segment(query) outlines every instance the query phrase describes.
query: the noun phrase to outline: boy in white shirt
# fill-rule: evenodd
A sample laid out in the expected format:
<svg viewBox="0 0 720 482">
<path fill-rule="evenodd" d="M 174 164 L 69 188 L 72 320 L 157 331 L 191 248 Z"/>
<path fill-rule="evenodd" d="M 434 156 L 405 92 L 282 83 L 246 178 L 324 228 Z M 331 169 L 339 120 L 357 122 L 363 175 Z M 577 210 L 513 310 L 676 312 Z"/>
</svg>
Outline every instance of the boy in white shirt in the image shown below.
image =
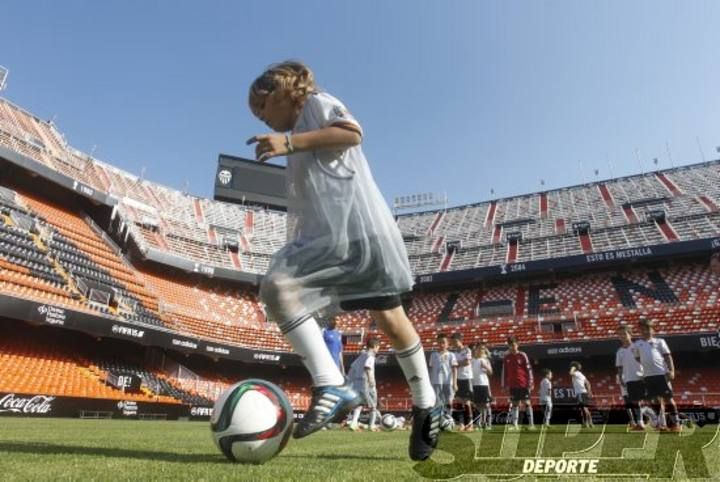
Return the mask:
<svg viewBox="0 0 720 482">
<path fill-rule="evenodd" d="M 552 396 L 552 371 L 546 368 L 543 372 L 544 376 L 539 385 L 539 399 L 540 405 L 544 407 L 543 426 L 549 427 L 553 409 Z"/>
<path fill-rule="evenodd" d="M 461 416 L 461 422 L 459 430 L 473 431 L 472 419 L 472 401 L 473 397 L 472 386 L 473 379 L 472 362 L 472 353 L 471 349 L 463 344 L 462 337 L 462 333 L 456 331 L 452 336 L 452 347 L 458 364 L 457 373 L 457 389 L 455 395 L 456 399 L 462 403 L 463 409 Z"/>
<path fill-rule="evenodd" d="M 581 415 L 582 425 L 587 428 L 591 428 L 593 425 L 591 412 L 588 407 L 591 395 L 591 386 L 588 380 L 581 372 L 582 367 L 579 362 L 572 362 L 571 364 L 570 373 L 574 390 L 577 398 L 577 404 Z"/>
<path fill-rule="evenodd" d="M 637 361 L 642 365 L 644 380 L 647 392 L 647 400 L 653 404 L 653 408 L 656 413 L 661 413 L 663 405 L 668 413 L 668 431 L 679 432 L 681 428 L 679 421 L 677 406 L 673 398 L 673 394 L 670 382 L 675 378 L 675 369 L 672 355 L 664 339 L 654 337 L 654 324 L 652 320 L 642 319 L 640 325 L 642 338 L 633 343 L 633 353 Z"/>
<path fill-rule="evenodd" d="M 617 330 L 618 336 L 621 342 L 621 346 L 616 353 L 616 365 L 618 380 L 622 391 L 626 409 L 629 415 L 631 430 L 636 431 L 645 431 L 643 419 L 640 413 L 640 403 L 647 398 L 642 366 L 635 358 L 633 350 L 632 333 L 629 325 L 623 324 Z"/>
<path fill-rule="evenodd" d="M 369 418 L 368 427 L 372 432 L 377 430 L 375 424 L 377 412 L 377 395 L 375 373 L 375 364 L 376 356 L 380 346 L 378 338 L 372 338 L 367 341 L 365 349 L 361 353 L 353 362 L 348 373 L 349 378 L 355 391 L 362 396 L 363 403 L 354 409 L 351 423 L 349 427 L 353 431 L 358 430 L 358 422 L 363 406 L 367 407 L 369 411 Z"/>
<path fill-rule="evenodd" d="M 473 387 L 472 391 L 474 404 L 479 413 L 477 426 L 481 429 L 492 430 L 492 420 L 490 382 L 489 378 L 493 373 L 492 365 L 489 359 L 489 352 L 484 344 L 477 344 L 473 349 L 472 369 L 473 377 Z"/>
<path fill-rule="evenodd" d="M 447 414 L 452 414 L 452 405 L 454 393 L 457 389 L 457 374 L 458 364 L 454 353 L 449 351 L 449 341 L 446 334 L 442 333 L 437 335 L 438 350 L 432 352 L 429 361 L 430 381 L 435 390 L 438 405 L 442 407 Z"/>
</svg>

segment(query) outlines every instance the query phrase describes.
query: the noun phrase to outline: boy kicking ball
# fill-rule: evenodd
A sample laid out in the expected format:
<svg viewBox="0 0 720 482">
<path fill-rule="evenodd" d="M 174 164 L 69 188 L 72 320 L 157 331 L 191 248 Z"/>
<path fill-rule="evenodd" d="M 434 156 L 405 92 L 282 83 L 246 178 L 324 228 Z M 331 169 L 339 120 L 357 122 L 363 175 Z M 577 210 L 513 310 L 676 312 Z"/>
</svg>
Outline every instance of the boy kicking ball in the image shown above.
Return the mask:
<svg viewBox="0 0 720 482">
<path fill-rule="evenodd" d="M 339 422 L 363 400 L 344 377 L 326 347 L 314 313 L 320 311 L 349 311 L 367 309 L 379 328 L 388 337 L 411 390 L 413 421 L 408 454 L 412 460 L 426 460 L 436 447 L 440 430 L 440 409 L 435 407 L 435 394 L 431 385 L 420 338 L 403 310 L 400 295 L 411 290 L 413 281 L 403 240 L 391 212 L 373 179 L 361 147 L 363 132 L 359 123 L 339 100 L 317 88 L 312 71 L 301 62 L 287 61 L 269 67 L 252 84 L 248 95 L 251 112 L 275 132 L 252 137 L 247 144 L 256 144 L 256 160 L 261 163 L 278 156 L 287 156 L 288 220 L 288 243 L 274 254 L 260 288 L 260 298 L 295 352 L 300 355 L 313 380 L 310 408 L 294 430 L 294 438 L 305 437 L 334 422 Z"/>
</svg>

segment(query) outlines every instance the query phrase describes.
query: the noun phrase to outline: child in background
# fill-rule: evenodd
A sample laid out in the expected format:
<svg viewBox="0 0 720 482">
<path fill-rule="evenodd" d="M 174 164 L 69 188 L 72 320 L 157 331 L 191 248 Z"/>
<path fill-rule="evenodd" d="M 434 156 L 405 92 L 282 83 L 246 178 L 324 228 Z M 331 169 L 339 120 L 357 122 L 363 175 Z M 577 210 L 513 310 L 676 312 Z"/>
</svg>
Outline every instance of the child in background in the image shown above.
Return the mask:
<svg viewBox="0 0 720 482">
<path fill-rule="evenodd" d="M 507 339 L 509 349 L 504 358 L 503 365 L 503 385 L 510 395 L 510 419 L 511 429 L 515 430 L 519 430 L 519 423 L 520 407 L 525 406 L 528 419 L 528 429 L 534 430 L 534 416 L 530 398 L 530 393 L 533 387 L 533 374 L 529 359 L 526 353 L 520 351 L 517 339 L 513 336 L 509 336 Z"/>
<path fill-rule="evenodd" d="M 459 430 L 473 431 L 472 419 L 473 382 L 472 359 L 472 350 L 463 344 L 462 333 L 456 331 L 452 336 L 452 346 L 457 362 L 457 389 L 454 397 L 461 402 L 463 406 L 463 410 L 460 418 L 461 422 Z"/>
<path fill-rule="evenodd" d="M 670 351 L 664 339 L 655 337 L 654 321 L 643 319 L 640 324 L 642 338 L 634 342 L 632 349 L 636 360 L 641 364 L 647 399 L 653 406 L 655 413 L 659 415 L 666 412 L 667 429 L 674 432 L 681 431 L 677 406 L 674 400 L 672 388 L 670 382 L 675 378 L 675 371 L 674 362 Z"/>
<path fill-rule="evenodd" d="M 540 383 L 539 388 L 539 401 L 543 409 L 543 425 L 547 427 L 550 426 L 550 422 L 553 408 L 552 397 L 552 371 L 549 369 L 544 369 L 543 374 L 543 378 Z"/>
<path fill-rule="evenodd" d="M 433 352 L 430 357 L 429 363 L 431 383 L 435 390 L 438 405 L 441 407 L 444 413 L 452 415 L 452 405 L 455 391 L 457 390 L 457 361 L 453 352 L 449 351 L 449 342 L 446 334 L 441 333 L 437 335 L 438 350 Z"/>
<path fill-rule="evenodd" d="M 591 395 L 591 386 L 588 380 L 581 372 L 582 366 L 579 362 L 572 362 L 570 366 L 570 373 L 572 380 L 573 388 L 576 394 L 577 404 L 581 417 L 582 425 L 587 428 L 593 427 L 592 415 L 588 406 Z"/>
<path fill-rule="evenodd" d="M 489 378 L 494 373 L 489 358 L 489 352 L 484 344 L 479 343 L 473 347 L 472 371 L 473 377 L 473 387 L 472 392 L 474 404 L 479 413 L 477 426 L 481 429 L 492 430 L 492 420 L 490 382 Z"/>
<path fill-rule="evenodd" d="M 322 331 L 324 341 L 333 359 L 338 366 L 341 373 L 345 374 L 345 371 L 343 359 L 343 350 L 342 335 L 337 328 L 337 321 L 335 316 L 328 321 L 327 327 Z"/>
<path fill-rule="evenodd" d="M 313 381 L 312 396 L 308 411 L 295 426 L 293 437 L 302 438 L 342 419 L 362 401 L 331 356 L 324 342 L 314 314 L 367 309 L 381 331 L 387 335 L 411 390 L 413 421 L 408 454 L 412 460 L 427 460 L 438 443 L 441 411 L 437 408 L 420 338 L 404 311 L 400 295 L 412 290 L 413 280 L 403 239 L 392 214 L 374 181 L 362 149 L 363 131 L 359 123 L 339 99 L 318 90 L 312 71 L 300 62 L 286 61 L 269 67 L 250 85 L 249 106 L 253 114 L 275 132 L 253 136 L 247 144 L 256 144 L 255 153 L 258 162 L 265 162 L 274 157 L 287 156 L 287 244 L 274 254 L 260 286 L 260 296 L 270 318 L 275 321 L 294 351 L 299 354 Z"/>
<path fill-rule="evenodd" d="M 645 429 L 643 418 L 640 413 L 640 404 L 647 398 L 642 365 L 636 360 L 633 350 L 632 332 L 630 326 L 626 324 L 623 324 L 618 327 L 617 333 L 620 340 L 621 344 L 616 353 L 616 360 L 615 364 L 627 412 L 628 411 L 630 427 L 632 431 L 644 431 Z"/>
<path fill-rule="evenodd" d="M 369 419 L 368 426 L 371 431 L 375 431 L 376 427 L 375 423 L 377 414 L 377 395 L 375 373 L 375 364 L 376 356 L 380 346 L 378 338 L 372 338 L 367 341 L 365 348 L 357 358 L 353 362 L 348 373 L 349 378 L 355 391 L 361 395 L 363 399 L 363 404 L 357 406 L 354 410 L 352 420 L 349 427 L 353 431 L 358 430 L 358 422 L 363 406 L 367 406 L 369 413 Z"/>
</svg>

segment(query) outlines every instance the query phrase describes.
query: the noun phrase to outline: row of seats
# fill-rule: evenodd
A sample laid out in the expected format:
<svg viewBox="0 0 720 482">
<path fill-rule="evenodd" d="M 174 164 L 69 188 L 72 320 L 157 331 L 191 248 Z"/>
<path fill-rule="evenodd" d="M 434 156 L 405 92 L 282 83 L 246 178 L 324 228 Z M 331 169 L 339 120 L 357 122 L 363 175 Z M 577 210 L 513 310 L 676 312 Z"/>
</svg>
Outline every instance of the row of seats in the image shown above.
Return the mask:
<svg viewBox="0 0 720 482">
<path fill-rule="evenodd" d="M 543 284 L 509 283 L 486 289 L 417 294 L 408 305 L 408 314 L 418 327 L 423 339 L 431 341 L 438 331 L 450 329 L 465 332 L 474 340 L 500 343 L 510 332 L 527 342 L 607 338 L 620 321 L 645 314 L 656 318 L 665 332 L 678 333 L 684 330 L 709 330 L 717 326 L 714 318 L 720 280 L 701 264 L 686 264 L 652 270 L 637 270 L 620 273 L 604 273 L 552 280 Z M 65 282 L 63 276 L 80 277 L 100 283 L 137 302 L 136 311 L 125 313 L 127 320 L 167 326 L 184 334 L 246 346 L 278 350 L 289 349 L 274 324 L 267 324 L 256 293 L 210 280 L 183 277 L 144 268 L 136 271 L 95 232 L 79 214 L 28 193 L 22 193 L 17 197 L 32 208 L 26 214 L 37 215 L 39 225 L 52 228 L 43 248 L 42 237 L 8 224 L 0 233 L 13 243 L 2 258 L 5 268 L 0 275 L 10 290 L 26 290 L 33 299 L 44 292 L 72 306 L 82 302 L 77 292 Z M 367 311 L 340 315 L 340 325 L 349 333 L 378 334 Z M 353 350 L 359 348 L 356 342 L 348 345 Z M 0 240 L 0 256 L 4 246 Z M 85 309 L 100 309 L 94 305 Z"/>
<path fill-rule="evenodd" d="M 154 371 L 142 368 L 115 358 L 114 360 L 102 360 L 97 362 L 90 368 L 104 374 L 111 373 L 118 375 L 134 375 L 140 377 L 144 388 L 159 398 L 164 400 L 169 399 L 192 405 L 211 406 L 213 402 L 209 399 L 196 392 L 192 392 L 184 389 L 168 377 Z"/>
<path fill-rule="evenodd" d="M 48 249 L 49 256 L 56 261 L 66 274 L 72 278 L 76 285 L 89 282 L 102 289 L 109 295 L 120 296 L 131 304 L 130 309 L 124 309 L 131 319 L 161 326 L 162 322 L 158 315 L 159 304 L 156 296 L 148 291 L 119 253 L 114 252 L 107 243 L 80 215 L 68 208 L 62 207 L 43 199 L 35 193 L 25 192 L 18 193 L 18 197 L 33 212 L 40 215 L 49 228 L 47 237 L 44 241 Z M 100 311 L 107 311 L 106 307 L 99 306 Z"/>
<path fill-rule="evenodd" d="M 126 393 L 103 382 L 98 375 L 91 370 L 91 363 L 54 343 L 36 339 L 23 341 L 3 339 L 0 343 L 0 364 L 2 371 L 0 378 L 0 392 L 27 393 L 31 394 L 36 393 L 48 395 L 76 397 L 131 400 L 147 402 L 162 401 L 168 403 L 180 403 L 176 399 L 168 397 L 162 399 L 142 393 Z"/>
</svg>

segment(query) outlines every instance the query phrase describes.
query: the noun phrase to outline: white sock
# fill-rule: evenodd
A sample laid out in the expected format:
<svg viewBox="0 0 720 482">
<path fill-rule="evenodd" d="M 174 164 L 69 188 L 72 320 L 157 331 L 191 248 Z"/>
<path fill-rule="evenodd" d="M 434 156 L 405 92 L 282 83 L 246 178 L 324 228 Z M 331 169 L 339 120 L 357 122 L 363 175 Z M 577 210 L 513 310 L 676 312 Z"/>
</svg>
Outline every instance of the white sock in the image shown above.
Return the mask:
<svg viewBox="0 0 720 482">
<path fill-rule="evenodd" d="M 492 425 L 492 408 L 488 405 L 486 408 L 486 425 L 487 427 L 491 427 Z"/>
<path fill-rule="evenodd" d="M 397 360 L 408 382 L 411 391 L 413 404 L 419 408 L 430 408 L 434 406 L 436 402 L 436 397 L 435 392 L 430 382 L 427 364 L 422 346 L 419 340 L 408 348 L 396 351 Z"/>
<path fill-rule="evenodd" d="M 351 425 L 357 425 L 359 420 L 360 415 L 362 410 L 362 406 L 359 406 L 354 409 L 352 419 Z"/>
<path fill-rule="evenodd" d="M 529 423 L 530 426 L 534 425 L 534 413 L 531 406 L 527 404 L 526 408 L 526 412 L 528 417 Z"/>
<path fill-rule="evenodd" d="M 519 407 L 517 406 L 513 406 L 512 410 L 512 414 L 511 418 L 512 422 L 514 425 L 518 425 L 519 421 Z"/>
<path fill-rule="evenodd" d="M 371 411 L 369 421 L 369 428 L 371 429 L 375 428 L 376 418 L 377 412 L 375 409 L 371 409 Z"/>
<path fill-rule="evenodd" d="M 637 411 L 637 421 L 638 425 L 644 428 L 645 427 L 643 414 L 642 413 L 642 408 L 638 406 Z"/>
<path fill-rule="evenodd" d="M 308 316 L 282 324 L 280 328 L 295 352 L 300 355 L 303 362 L 312 377 L 314 386 L 342 385 L 345 380 L 324 342 L 321 331 L 314 317 Z"/>
</svg>

